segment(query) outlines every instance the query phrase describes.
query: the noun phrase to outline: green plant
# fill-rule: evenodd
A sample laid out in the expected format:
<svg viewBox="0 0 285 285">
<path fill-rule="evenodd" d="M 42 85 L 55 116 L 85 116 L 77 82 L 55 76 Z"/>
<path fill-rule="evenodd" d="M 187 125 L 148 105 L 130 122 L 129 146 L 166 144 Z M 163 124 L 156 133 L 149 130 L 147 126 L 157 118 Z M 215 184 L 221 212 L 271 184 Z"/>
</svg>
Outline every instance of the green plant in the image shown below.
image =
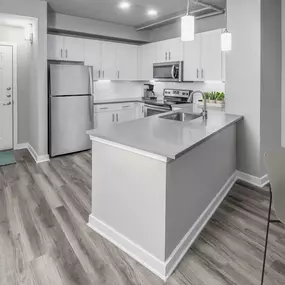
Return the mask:
<svg viewBox="0 0 285 285">
<path fill-rule="evenodd" d="M 210 93 L 208 92 L 203 93 L 205 94 L 207 100 L 209 100 L 210 96 Z"/>
<path fill-rule="evenodd" d="M 212 101 L 216 100 L 216 92 L 214 91 L 210 93 L 209 100 L 214 100 Z"/>
<path fill-rule="evenodd" d="M 216 100 L 219 101 L 224 101 L 225 97 L 225 96 L 224 92 L 217 92 L 217 95 Z"/>
</svg>

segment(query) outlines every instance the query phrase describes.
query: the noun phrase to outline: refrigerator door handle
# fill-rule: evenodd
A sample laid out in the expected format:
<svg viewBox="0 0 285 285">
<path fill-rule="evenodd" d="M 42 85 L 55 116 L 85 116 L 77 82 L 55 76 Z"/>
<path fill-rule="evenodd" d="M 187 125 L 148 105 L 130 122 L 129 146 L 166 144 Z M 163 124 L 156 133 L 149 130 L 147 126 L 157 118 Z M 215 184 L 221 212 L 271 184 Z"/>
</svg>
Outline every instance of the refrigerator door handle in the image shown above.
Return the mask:
<svg viewBox="0 0 285 285">
<path fill-rule="evenodd" d="M 92 122 L 92 126 L 94 126 L 94 113 L 93 109 L 94 103 L 94 97 L 93 76 L 92 67 L 89 67 L 89 73 L 90 87 L 90 91 L 91 95 L 89 101 L 89 109 L 90 121 Z"/>
</svg>

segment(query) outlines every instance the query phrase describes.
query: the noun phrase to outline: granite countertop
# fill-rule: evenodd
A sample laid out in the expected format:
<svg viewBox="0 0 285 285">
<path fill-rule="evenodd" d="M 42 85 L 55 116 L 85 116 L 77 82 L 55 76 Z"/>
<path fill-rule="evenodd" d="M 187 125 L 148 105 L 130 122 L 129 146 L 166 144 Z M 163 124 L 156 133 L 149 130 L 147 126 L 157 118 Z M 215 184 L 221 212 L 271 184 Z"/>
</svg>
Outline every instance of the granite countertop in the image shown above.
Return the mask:
<svg viewBox="0 0 285 285">
<path fill-rule="evenodd" d="M 208 119 L 203 121 L 202 117 L 186 122 L 173 121 L 160 118 L 162 116 L 180 111 L 191 113 L 201 113 L 201 109 L 196 104 L 187 104 L 178 110 L 166 113 L 135 120 L 114 125 L 108 128 L 95 129 L 87 132 L 92 140 L 96 140 L 96 138 L 117 144 L 165 157 L 169 159 L 175 159 L 222 130 L 228 126 L 237 122 L 242 119 L 243 116 L 227 114 L 221 111 L 212 110 L 208 110 Z"/>
<path fill-rule="evenodd" d="M 106 99 L 96 100 L 95 98 L 94 103 L 94 105 L 103 104 L 112 104 L 119 103 L 136 102 L 143 102 L 143 101 L 142 97 L 136 97 L 132 98 L 120 98 Z"/>
</svg>

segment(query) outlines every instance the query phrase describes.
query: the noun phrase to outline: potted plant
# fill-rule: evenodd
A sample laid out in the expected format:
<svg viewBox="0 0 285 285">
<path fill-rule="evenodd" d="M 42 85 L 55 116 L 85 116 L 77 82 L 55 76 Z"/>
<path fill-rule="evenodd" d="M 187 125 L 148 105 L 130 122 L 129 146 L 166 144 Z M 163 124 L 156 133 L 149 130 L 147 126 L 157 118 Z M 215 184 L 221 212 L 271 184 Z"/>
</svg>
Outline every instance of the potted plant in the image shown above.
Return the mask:
<svg viewBox="0 0 285 285">
<path fill-rule="evenodd" d="M 214 91 L 210 93 L 209 96 L 209 103 L 216 103 L 216 91 L 215 93 Z"/>
<path fill-rule="evenodd" d="M 205 92 L 204 94 L 205 94 L 207 100 L 205 101 L 209 102 L 210 94 L 209 92 Z M 204 101 L 204 98 L 202 98 L 202 101 Z"/>
</svg>

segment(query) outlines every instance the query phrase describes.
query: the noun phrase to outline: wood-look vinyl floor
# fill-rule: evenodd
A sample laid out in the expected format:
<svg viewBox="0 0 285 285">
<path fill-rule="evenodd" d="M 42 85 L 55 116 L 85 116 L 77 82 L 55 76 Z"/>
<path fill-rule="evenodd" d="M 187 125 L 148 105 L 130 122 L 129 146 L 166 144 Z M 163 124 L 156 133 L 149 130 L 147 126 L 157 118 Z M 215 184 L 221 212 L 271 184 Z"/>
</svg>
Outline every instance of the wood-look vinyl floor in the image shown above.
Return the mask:
<svg viewBox="0 0 285 285">
<path fill-rule="evenodd" d="M 0 168 L 0 285 L 24 284 L 31 285 L 62 285 L 90 285 L 163 285 L 162 281 L 153 274 L 109 242 L 91 230 L 86 224 L 91 207 L 91 153 L 87 152 L 55 158 L 46 163 L 36 164 L 26 150 L 16 152 L 17 164 Z M 235 185 L 229 194 L 173 274 L 165 284 L 169 285 L 188 284 L 203 285 L 260 284 L 262 262 L 266 225 L 266 217 L 269 203 L 267 193 L 239 183 Z M 271 227 L 265 285 L 285 284 L 285 229 L 283 225 L 273 224 Z"/>
</svg>

